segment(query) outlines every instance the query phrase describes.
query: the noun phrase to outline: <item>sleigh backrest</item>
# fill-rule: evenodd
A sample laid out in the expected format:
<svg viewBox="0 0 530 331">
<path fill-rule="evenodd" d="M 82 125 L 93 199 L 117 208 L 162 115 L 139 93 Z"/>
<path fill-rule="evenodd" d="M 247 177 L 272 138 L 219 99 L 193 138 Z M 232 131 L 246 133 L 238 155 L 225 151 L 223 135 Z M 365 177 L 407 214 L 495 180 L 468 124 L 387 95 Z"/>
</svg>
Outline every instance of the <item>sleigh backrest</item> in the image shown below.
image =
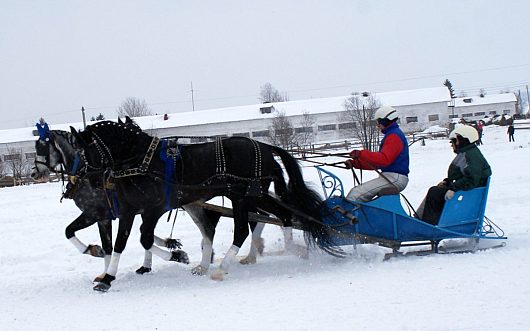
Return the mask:
<svg viewBox="0 0 530 331">
<path fill-rule="evenodd" d="M 459 191 L 455 192 L 454 197 L 450 200 L 446 201 L 444 208 L 439 220 L 438 227 L 457 232 L 468 234 L 473 234 L 479 231 L 482 227 L 486 205 L 490 181 L 489 177 L 485 186 L 476 188 L 468 191 Z"/>
</svg>

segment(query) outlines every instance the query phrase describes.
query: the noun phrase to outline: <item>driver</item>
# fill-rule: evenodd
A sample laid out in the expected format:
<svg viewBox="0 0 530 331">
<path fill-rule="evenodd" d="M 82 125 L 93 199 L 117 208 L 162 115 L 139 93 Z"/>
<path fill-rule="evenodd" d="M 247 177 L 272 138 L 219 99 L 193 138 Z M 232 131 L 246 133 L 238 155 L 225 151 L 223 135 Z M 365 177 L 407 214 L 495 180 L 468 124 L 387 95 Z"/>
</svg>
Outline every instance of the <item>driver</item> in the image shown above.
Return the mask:
<svg viewBox="0 0 530 331">
<path fill-rule="evenodd" d="M 347 168 L 354 168 L 371 170 L 375 170 L 379 173 L 379 177 L 357 186 L 351 189 L 346 198 L 348 200 L 365 202 L 371 200 L 375 195 L 396 194 L 402 191 L 408 185 L 409 161 L 409 152 L 407 140 L 397 123 L 398 115 L 395 108 L 388 106 L 382 106 L 375 113 L 374 117 L 377 122 L 377 126 L 384 136 L 380 144 L 379 151 L 375 152 L 368 150 L 354 150 L 350 152 L 351 159 L 344 162 Z"/>
</svg>

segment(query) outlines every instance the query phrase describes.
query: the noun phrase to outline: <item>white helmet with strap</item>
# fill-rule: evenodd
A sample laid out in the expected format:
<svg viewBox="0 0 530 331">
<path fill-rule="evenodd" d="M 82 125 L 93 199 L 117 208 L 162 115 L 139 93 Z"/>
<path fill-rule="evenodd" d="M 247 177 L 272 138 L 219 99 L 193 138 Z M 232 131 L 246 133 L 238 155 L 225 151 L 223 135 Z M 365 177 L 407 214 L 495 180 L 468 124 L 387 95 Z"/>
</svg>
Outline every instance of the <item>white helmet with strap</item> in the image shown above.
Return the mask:
<svg viewBox="0 0 530 331">
<path fill-rule="evenodd" d="M 468 139 L 470 143 L 473 143 L 479 140 L 479 135 L 476 129 L 471 126 L 467 125 L 459 125 L 450 133 L 449 138 L 451 139 L 455 139 L 457 135 L 459 135 L 463 137 Z"/>
<path fill-rule="evenodd" d="M 382 120 L 387 119 L 391 121 L 395 120 L 399 117 L 398 116 L 396 109 L 392 107 L 388 106 L 381 106 L 375 113 L 374 118 L 377 120 Z"/>
</svg>

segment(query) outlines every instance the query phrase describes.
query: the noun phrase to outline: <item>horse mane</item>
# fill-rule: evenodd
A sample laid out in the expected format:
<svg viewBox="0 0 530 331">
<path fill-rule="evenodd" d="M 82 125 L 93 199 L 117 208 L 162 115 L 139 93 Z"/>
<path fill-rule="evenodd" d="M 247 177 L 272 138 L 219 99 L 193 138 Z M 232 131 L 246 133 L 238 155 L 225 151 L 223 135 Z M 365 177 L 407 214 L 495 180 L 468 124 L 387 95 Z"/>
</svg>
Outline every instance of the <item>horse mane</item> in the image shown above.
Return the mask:
<svg viewBox="0 0 530 331">
<path fill-rule="evenodd" d="M 91 141 L 96 141 L 100 144 L 104 144 L 110 153 L 115 161 L 120 160 L 133 161 L 137 158 L 143 158 L 146 151 L 143 142 L 148 141 L 150 142 L 152 137 L 142 131 L 140 127 L 131 120 L 126 122 L 101 121 L 86 127 L 85 130 L 79 133 L 82 139 L 87 143 Z"/>
</svg>

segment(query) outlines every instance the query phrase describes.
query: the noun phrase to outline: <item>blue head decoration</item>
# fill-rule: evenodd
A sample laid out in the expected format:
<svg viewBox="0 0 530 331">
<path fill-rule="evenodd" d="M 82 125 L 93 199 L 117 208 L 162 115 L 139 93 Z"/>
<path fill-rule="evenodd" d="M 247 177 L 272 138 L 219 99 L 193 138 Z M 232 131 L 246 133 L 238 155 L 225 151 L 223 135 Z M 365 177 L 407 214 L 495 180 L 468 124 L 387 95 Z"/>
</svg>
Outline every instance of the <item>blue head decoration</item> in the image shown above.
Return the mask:
<svg viewBox="0 0 530 331">
<path fill-rule="evenodd" d="M 47 123 L 44 123 L 44 125 L 39 124 L 41 123 L 36 123 L 36 125 L 39 135 L 40 138 L 38 139 L 45 141 L 49 140 L 49 133 L 50 131 Z"/>
</svg>

